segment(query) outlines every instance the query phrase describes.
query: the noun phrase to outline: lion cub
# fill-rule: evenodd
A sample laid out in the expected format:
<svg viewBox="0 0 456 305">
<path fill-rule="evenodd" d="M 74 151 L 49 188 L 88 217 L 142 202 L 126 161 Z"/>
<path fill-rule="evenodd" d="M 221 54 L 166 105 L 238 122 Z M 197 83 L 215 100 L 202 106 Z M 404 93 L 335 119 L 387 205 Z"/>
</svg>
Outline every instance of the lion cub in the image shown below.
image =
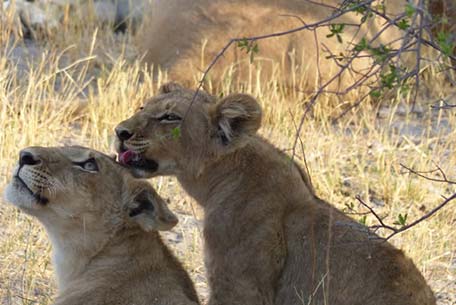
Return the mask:
<svg viewBox="0 0 456 305">
<path fill-rule="evenodd" d="M 45 227 L 53 246 L 53 262 L 56 272 L 59 291 L 55 304 L 64 305 L 100 305 L 104 304 L 167 305 L 197 305 L 198 300 L 193 284 L 183 267 L 163 243 L 157 230 L 168 230 L 177 224 L 177 218 L 149 184 L 144 181 L 133 179 L 126 169 L 104 154 L 93 150 L 81 147 L 56 147 L 52 148 L 30 147 L 21 151 L 17 168 L 13 171 L 13 177 L 5 192 L 5 199 L 27 213 L 36 217 Z"/>
<path fill-rule="evenodd" d="M 435 299 L 425 280 L 411 260 L 387 242 L 383 242 L 361 225 L 315 195 L 304 172 L 281 151 L 256 134 L 261 124 L 261 108 L 253 97 L 243 94 L 234 94 L 218 99 L 203 92 L 197 93 L 172 83 L 162 87 L 158 95 L 148 100 L 140 111 L 116 127 L 119 161 L 130 167 L 136 176 L 175 175 L 183 187 L 205 210 L 204 222 L 205 258 L 211 292 L 208 305 L 435 305 Z M 181 132 L 178 138 L 173 132 L 178 126 Z"/>
</svg>

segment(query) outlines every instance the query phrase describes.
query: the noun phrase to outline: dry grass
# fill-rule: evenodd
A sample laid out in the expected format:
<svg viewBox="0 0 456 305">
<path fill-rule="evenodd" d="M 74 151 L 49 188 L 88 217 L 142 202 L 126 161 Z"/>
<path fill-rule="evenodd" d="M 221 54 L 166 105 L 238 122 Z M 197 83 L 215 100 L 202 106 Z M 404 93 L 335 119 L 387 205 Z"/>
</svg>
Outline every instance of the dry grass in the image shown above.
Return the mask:
<svg viewBox="0 0 456 305">
<path fill-rule="evenodd" d="M 114 126 L 123 119 L 131 115 L 147 96 L 153 95 L 156 89 L 166 78 L 163 74 L 154 83 L 138 62 L 131 60 L 137 55 L 129 37 L 116 37 L 104 30 L 96 32 L 87 28 L 58 35 L 45 45 L 46 56 L 34 56 L 32 67 L 25 73 L 23 67 L 8 60 L 12 56 L 5 42 L 11 42 L 7 28 L 1 28 L 0 69 L 0 193 L 8 180 L 20 149 L 30 145 L 58 145 L 74 143 L 83 144 L 104 151 L 109 151 Z M 436 162 L 446 171 L 449 177 L 456 179 L 456 119 L 454 111 L 432 111 L 424 92 L 417 112 L 411 112 L 407 104 L 388 101 L 384 106 L 366 103 L 336 123 L 331 123 L 331 115 L 341 109 L 322 97 L 311 117 L 305 123 L 301 137 L 314 184 L 320 196 L 341 208 L 353 203 L 355 209 L 362 210 L 353 198 L 359 194 L 383 216 L 392 224 L 399 213 L 407 213 L 410 219 L 415 219 L 440 202 L 442 196 L 456 191 L 454 187 L 430 182 L 404 172 L 399 163 L 421 170 L 433 169 Z M 43 229 L 36 220 L 5 204 L 0 204 L 0 304 L 51 304 L 55 292 L 50 261 L 50 244 Z M 409 231 L 394 238 L 392 242 L 412 257 L 436 292 L 449 300 L 440 299 L 441 304 L 450 304 L 456 300 L 456 232 L 456 210 L 450 205 L 445 210 Z M 266 111 L 262 133 L 281 148 L 288 149 L 292 147 L 295 135 L 294 120 L 299 119 L 306 96 L 280 86 L 277 77 L 262 81 L 252 74 L 251 83 L 244 85 L 234 84 L 229 81 L 213 86 L 226 93 L 242 90 L 258 97 Z M 207 294 L 202 259 L 200 225 L 201 213 L 172 178 L 157 178 L 152 181 L 161 195 L 170 198 L 173 209 L 180 213 L 180 223 L 174 231 L 166 236 L 192 274 L 202 295 Z M 430 70 L 428 83 L 438 92 L 445 92 L 445 83 Z M 371 225 L 376 220 L 369 215 L 366 222 Z M 301 146 L 298 145 L 297 158 L 302 158 Z"/>
</svg>

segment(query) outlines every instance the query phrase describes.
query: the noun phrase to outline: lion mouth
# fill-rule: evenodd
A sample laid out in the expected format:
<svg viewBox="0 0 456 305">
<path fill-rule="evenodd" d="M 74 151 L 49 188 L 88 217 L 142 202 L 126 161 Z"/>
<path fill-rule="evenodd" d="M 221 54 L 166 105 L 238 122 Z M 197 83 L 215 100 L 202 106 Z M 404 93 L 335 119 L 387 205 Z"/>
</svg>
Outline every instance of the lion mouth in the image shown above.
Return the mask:
<svg viewBox="0 0 456 305">
<path fill-rule="evenodd" d="M 32 191 L 29 187 L 23 180 L 19 175 L 15 175 L 14 178 L 15 183 L 17 187 L 21 192 L 22 190 L 26 192 L 32 197 L 33 197 L 37 204 L 42 205 L 46 205 L 49 201 L 47 198 L 38 193 Z"/>
<path fill-rule="evenodd" d="M 150 172 L 154 172 L 157 171 L 158 167 L 158 163 L 156 161 L 149 159 L 145 158 L 142 154 L 135 152 L 129 149 L 128 149 L 119 153 L 118 157 L 119 161 L 119 163 L 133 168 L 145 170 Z"/>
</svg>

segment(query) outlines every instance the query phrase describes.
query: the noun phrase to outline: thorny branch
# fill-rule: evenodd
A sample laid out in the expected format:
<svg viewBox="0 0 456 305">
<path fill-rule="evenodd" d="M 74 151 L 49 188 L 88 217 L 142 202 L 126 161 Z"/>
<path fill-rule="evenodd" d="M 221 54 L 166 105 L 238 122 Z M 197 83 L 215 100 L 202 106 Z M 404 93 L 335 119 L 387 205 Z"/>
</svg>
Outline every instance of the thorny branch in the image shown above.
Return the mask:
<svg viewBox="0 0 456 305">
<path fill-rule="evenodd" d="M 293 118 L 296 130 L 296 135 L 292 150 L 295 157 L 297 145 L 301 142 L 300 135 L 306 118 L 322 95 L 331 94 L 340 98 L 355 89 L 368 88 L 365 92 L 334 120 L 337 120 L 356 107 L 369 97 L 378 98 L 384 92 L 396 88 L 410 90 L 409 81 L 415 89 L 412 102 L 416 101 L 423 63 L 428 60 L 421 55 L 422 46 L 427 46 L 437 51 L 441 59 L 444 55 L 455 64 L 456 55 L 444 50 L 437 40 L 425 38 L 430 32 L 430 15 L 426 9 L 424 0 L 408 1 L 409 11 L 394 17 L 389 17 L 379 5 L 373 5 L 375 0 L 344 0 L 340 7 L 336 7 L 310 0 L 303 0 L 313 4 L 332 9 L 333 14 L 324 19 L 313 23 L 307 23 L 298 16 L 291 16 L 298 18 L 303 25 L 286 31 L 256 36 L 232 38 L 227 43 L 217 54 L 203 72 L 190 105 L 182 121 L 184 121 L 205 81 L 209 73 L 219 60 L 234 44 L 242 42 L 252 46 L 258 41 L 271 38 L 283 36 L 306 30 L 313 31 L 318 48 L 317 29 L 336 24 L 338 19 L 346 14 L 355 12 L 364 15 L 359 24 L 346 24 L 359 28 L 357 32 L 349 43 L 345 54 L 339 55 L 333 54 L 329 48 L 323 45 L 323 49 L 340 69 L 325 82 L 321 82 L 319 66 L 318 67 L 319 77 L 318 82 L 319 86 L 305 105 L 304 111 L 297 125 Z M 425 215 L 409 224 L 404 224 L 400 227 L 394 227 L 386 224 L 380 216 L 359 197 L 357 199 L 377 220 L 379 224 L 371 229 L 383 228 L 392 232 L 383 240 L 388 240 L 394 236 L 411 228 L 430 217 L 456 198 L 456 192 Z M 373 17 L 382 18 L 384 24 L 380 31 L 368 41 L 355 42 L 355 38 L 366 20 Z M 374 48 L 380 36 L 391 27 L 401 29 L 403 36 Z M 359 76 L 354 82 L 344 89 L 328 90 L 330 86 L 338 81 L 346 72 Z M 455 182 L 448 180 L 442 170 L 437 166 L 437 170 L 443 178 L 439 179 L 426 176 L 425 173 L 416 171 L 401 164 L 402 167 L 423 178 L 434 181 L 455 184 Z M 374 64 L 366 71 L 359 71 L 353 66 L 354 61 L 363 58 L 370 58 Z M 408 69 L 401 65 L 401 56 L 406 53 L 413 53 L 415 58 L 415 65 Z M 454 109 L 456 106 L 441 100 L 440 106 L 433 106 L 434 109 Z M 401 45 L 397 50 L 393 47 L 398 41 L 402 41 Z M 447 66 L 448 69 L 456 70 L 456 66 Z M 321 56 L 318 50 L 317 56 Z"/>
<path fill-rule="evenodd" d="M 381 225 L 372 226 L 371 229 L 383 228 L 393 232 L 381 239 L 387 241 L 396 235 L 401 233 L 413 227 L 432 216 L 440 210 L 450 202 L 456 199 L 456 193 L 454 193 L 430 211 L 421 217 L 414 221 L 408 224 L 398 228 L 385 224 L 380 216 L 368 205 L 358 196 L 356 198 L 360 203 L 370 211 L 378 221 Z"/>
<path fill-rule="evenodd" d="M 401 163 L 400 162 L 400 166 L 412 173 L 427 180 L 433 181 L 435 182 L 439 182 L 451 184 L 456 184 L 456 181 L 452 181 L 448 179 L 444 171 L 437 165 L 436 164 L 436 169 L 429 171 L 417 171 L 408 167 Z M 423 174 L 427 174 L 434 173 L 437 172 L 442 176 L 442 179 L 430 177 L 426 175 Z"/>
<path fill-rule="evenodd" d="M 339 8 L 310 0 L 303 0 L 325 8 L 333 9 L 333 13 L 325 19 L 312 23 L 307 23 L 301 18 L 297 16 L 303 25 L 289 30 L 256 36 L 232 38 L 227 43 L 216 55 L 203 72 L 188 111 L 193 104 L 207 77 L 211 70 L 232 45 L 242 42 L 252 45 L 261 40 L 288 35 L 306 30 L 314 31 L 318 28 L 328 27 L 335 24 L 337 19 L 349 13 L 362 11 L 364 15 L 363 19 L 375 17 L 383 19 L 385 26 L 363 47 L 349 43 L 346 53 L 342 58 L 331 53 L 329 49 L 324 46 L 325 50 L 340 69 L 325 83 L 320 85 L 307 103 L 298 125 L 297 134 L 301 132 L 303 123 L 307 115 L 311 110 L 322 94 L 332 94 L 338 96 L 343 96 L 355 89 L 364 87 L 368 89 L 366 94 L 362 94 L 360 98 L 334 119 L 337 120 L 356 107 L 370 96 L 378 97 L 383 90 L 398 88 L 409 90 L 407 82 L 414 78 L 415 92 L 413 102 L 416 100 L 420 78 L 423 58 L 421 52 L 421 46 L 425 45 L 434 49 L 440 54 L 446 54 L 440 45 L 432 40 L 425 38 L 425 33 L 429 32 L 429 15 L 425 8 L 425 1 L 419 0 L 413 7 L 413 17 L 405 12 L 395 17 L 390 17 L 377 6 L 372 5 L 376 0 L 358 0 L 344 1 Z M 375 44 L 383 33 L 392 26 L 401 29 L 404 33 L 400 39 L 403 41 L 402 46 L 397 50 L 390 48 L 397 40 L 376 48 L 370 47 Z M 336 83 L 346 71 L 361 77 L 343 90 L 327 90 L 327 88 Z M 414 67 L 408 71 L 400 65 L 401 54 L 415 52 L 416 62 Z M 369 57 L 373 60 L 372 68 L 366 72 L 356 70 L 352 63 L 358 59 Z M 405 26 L 403 22 L 409 16 L 413 23 Z M 379 62 L 377 53 L 380 49 L 384 57 Z M 456 63 L 456 56 L 452 54 L 445 55 Z M 347 24 L 361 28 L 366 19 L 358 24 Z M 389 67 L 393 69 L 389 76 L 385 72 Z M 294 152 L 298 143 L 296 139 L 293 150 Z M 346 64 L 340 64 L 343 60 Z"/>
<path fill-rule="evenodd" d="M 202 88 L 206 79 L 208 74 L 219 60 L 233 44 L 245 41 L 251 43 L 261 40 L 289 35 L 294 33 L 306 30 L 313 30 L 317 28 L 330 25 L 332 21 L 356 9 L 366 5 L 369 5 L 376 0 L 368 0 L 360 3 L 349 9 L 337 11 L 330 16 L 320 21 L 313 23 L 303 25 L 286 31 L 282 31 L 263 35 L 247 37 L 232 38 L 228 42 L 216 55 L 204 71 L 196 89 L 196 90 L 189 107 L 182 121 L 184 121 L 198 94 L 198 93 Z M 333 81 L 339 77 L 336 76 L 332 78 Z M 300 132 L 302 128 L 298 128 L 298 132 Z M 332 83 L 332 81 L 327 85 L 325 87 Z M 355 59 L 354 57 L 352 61 Z"/>
<path fill-rule="evenodd" d="M 385 223 L 381 217 L 375 212 L 375 210 L 362 200 L 359 195 L 355 197 L 363 207 L 364 206 L 376 219 L 379 225 L 374 225 L 369 228 L 375 230 L 382 228 L 392 232 L 388 235 L 382 239 L 386 241 L 390 239 L 394 236 L 407 230 L 413 227 L 432 216 L 452 201 L 456 199 L 456 193 L 453 193 L 450 197 L 444 198 L 444 201 L 439 204 L 434 208 L 423 216 L 408 224 L 405 224 L 400 227 L 394 227 Z M 456 181 L 449 180 L 446 175 L 442 168 L 436 165 L 436 169 L 429 171 L 418 171 L 410 168 L 402 164 L 400 164 L 402 167 L 411 173 L 416 175 L 427 180 L 442 183 L 452 184 L 456 184 Z M 442 177 L 441 179 L 428 176 L 427 174 L 435 173 L 439 173 Z"/>
</svg>

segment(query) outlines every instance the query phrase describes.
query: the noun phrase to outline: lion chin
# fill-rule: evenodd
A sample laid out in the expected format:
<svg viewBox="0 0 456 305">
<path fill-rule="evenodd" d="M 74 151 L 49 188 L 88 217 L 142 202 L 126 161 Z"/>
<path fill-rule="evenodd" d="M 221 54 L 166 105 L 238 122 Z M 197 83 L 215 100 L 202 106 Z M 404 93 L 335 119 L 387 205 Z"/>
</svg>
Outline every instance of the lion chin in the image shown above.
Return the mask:
<svg viewBox="0 0 456 305">
<path fill-rule="evenodd" d="M 27 213 L 32 213 L 32 211 L 40 207 L 41 201 L 29 191 L 26 188 L 16 177 L 6 186 L 4 193 L 4 200 L 11 203 L 15 206 L 19 208 Z"/>
</svg>

